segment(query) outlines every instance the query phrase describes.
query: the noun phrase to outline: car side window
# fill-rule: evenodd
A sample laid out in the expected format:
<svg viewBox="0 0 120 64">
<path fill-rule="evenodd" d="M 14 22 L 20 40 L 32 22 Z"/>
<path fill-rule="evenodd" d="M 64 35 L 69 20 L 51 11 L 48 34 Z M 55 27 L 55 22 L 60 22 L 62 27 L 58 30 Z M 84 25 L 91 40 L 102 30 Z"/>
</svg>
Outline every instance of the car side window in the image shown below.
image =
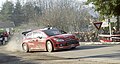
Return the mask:
<svg viewBox="0 0 120 64">
<path fill-rule="evenodd" d="M 33 38 L 42 37 L 41 32 L 33 32 Z"/>
<path fill-rule="evenodd" d="M 33 38 L 42 37 L 42 38 L 46 38 L 47 36 L 41 32 L 33 32 Z"/>
<path fill-rule="evenodd" d="M 47 38 L 47 35 L 45 33 L 41 32 L 42 36 L 42 38 Z"/>
<path fill-rule="evenodd" d="M 31 31 L 30 33 L 26 34 L 26 38 L 33 38 L 33 36 L 31 35 L 33 35 Z"/>
</svg>

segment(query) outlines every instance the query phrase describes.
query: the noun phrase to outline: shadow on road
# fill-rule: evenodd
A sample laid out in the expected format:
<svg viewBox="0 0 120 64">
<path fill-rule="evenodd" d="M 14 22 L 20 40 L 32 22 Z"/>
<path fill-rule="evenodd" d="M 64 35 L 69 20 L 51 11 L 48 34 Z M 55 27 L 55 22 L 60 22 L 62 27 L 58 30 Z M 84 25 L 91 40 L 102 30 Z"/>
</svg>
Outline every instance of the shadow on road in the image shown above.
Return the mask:
<svg viewBox="0 0 120 64">
<path fill-rule="evenodd" d="M 34 63 L 23 61 L 22 62 L 22 58 L 14 56 L 11 56 L 6 54 L 0 53 L 0 64 L 36 64 Z"/>
<path fill-rule="evenodd" d="M 110 45 L 94 45 L 90 46 L 81 46 L 75 49 L 76 50 L 80 50 L 93 49 L 106 47 L 110 47 Z"/>
<path fill-rule="evenodd" d="M 91 58 L 100 58 L 105 59 L 103 58 L 113 59 L 120 60 L 120 52 L 118 53 L 107 54 L 101 55 L 89 56 L 82 57 L 72 58 L 67 58 L 70 59 L 83 59 L 88 58 L 86 59 Z"/>
<path fill-rule="evenodd" d="M 98 55 L 94 56 L 82 57 L 85 58 L 112 58 L 119 59 L 120 61 L 120 51 L 119 53 L 114 53 L 110 54 Z"/>
<path fill-rule="evenodd" d="M 113 45 L 87 45 L 89 46 L 85 45 L 87 46 L 80 46 L 74 49 L 70 49 L 58 50 L 54 52 L 61 52 L 64 51 L 62 52 L 67 51 L 72 51 L 81 50 L 85 50 L 94 49 L 101 48 L 115 46 Z"/>
</svg>

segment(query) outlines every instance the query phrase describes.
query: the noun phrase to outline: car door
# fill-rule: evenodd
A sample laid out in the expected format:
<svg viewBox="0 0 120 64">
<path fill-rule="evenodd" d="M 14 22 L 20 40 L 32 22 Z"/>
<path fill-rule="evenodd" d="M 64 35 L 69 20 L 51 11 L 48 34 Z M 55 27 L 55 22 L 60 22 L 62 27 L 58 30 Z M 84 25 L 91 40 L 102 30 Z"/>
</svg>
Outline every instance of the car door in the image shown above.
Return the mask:
<svg viewBox="0 0 120 64">
<path fill-rule="evenodd" d="M 33 49 L 35 48 L 35 43 L 33 41 L 33 33 L 31 32 L 27 34 L 26 34 L 25 38 L 22 39 L 26 39 L 25 40 L 29 45 L 30 48 Z"/>
<path fill-rule="evenodd" d="M 33 32 L 34 41 L 36 48 L 43 49 L 45 49 L 45 38 L 46 36 L 41 32 Z"/>
</svg>

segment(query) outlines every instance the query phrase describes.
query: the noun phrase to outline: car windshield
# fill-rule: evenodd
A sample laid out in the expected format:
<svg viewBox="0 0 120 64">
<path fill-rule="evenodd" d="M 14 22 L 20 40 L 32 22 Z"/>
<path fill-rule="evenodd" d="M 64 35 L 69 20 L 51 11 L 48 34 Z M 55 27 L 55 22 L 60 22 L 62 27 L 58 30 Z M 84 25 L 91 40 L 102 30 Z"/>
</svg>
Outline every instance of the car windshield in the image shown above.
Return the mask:
<svg viewBox="0 0 120 64">
<path fill-rule="evenodd" d="M 51 29 L 47 30 L 44 30 L 45 33 L 49 36 L 53 36 L 62 34 L 59 30 L 55 29 Z"/>
</svg>

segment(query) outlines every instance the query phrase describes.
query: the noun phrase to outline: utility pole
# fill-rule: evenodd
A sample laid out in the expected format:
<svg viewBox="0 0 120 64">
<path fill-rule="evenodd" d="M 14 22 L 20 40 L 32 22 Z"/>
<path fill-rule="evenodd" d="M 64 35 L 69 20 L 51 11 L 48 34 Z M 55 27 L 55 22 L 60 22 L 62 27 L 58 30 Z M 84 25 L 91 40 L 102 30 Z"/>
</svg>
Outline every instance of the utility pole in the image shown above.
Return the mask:
<svg viewBox="0 0 120 64">
<path fill-rule="evenodd" d="M 119 24 L 120 24 L 119 20 L 119 16 L 117 16 L 117 31 L 119 31 Z"/>
<path fill-rule="evenodd" d="M 110 37 L 112 35 L 111 24 L 110 19 L 108 19 L 109 30 L 110 32 Z"/>
</svg>

